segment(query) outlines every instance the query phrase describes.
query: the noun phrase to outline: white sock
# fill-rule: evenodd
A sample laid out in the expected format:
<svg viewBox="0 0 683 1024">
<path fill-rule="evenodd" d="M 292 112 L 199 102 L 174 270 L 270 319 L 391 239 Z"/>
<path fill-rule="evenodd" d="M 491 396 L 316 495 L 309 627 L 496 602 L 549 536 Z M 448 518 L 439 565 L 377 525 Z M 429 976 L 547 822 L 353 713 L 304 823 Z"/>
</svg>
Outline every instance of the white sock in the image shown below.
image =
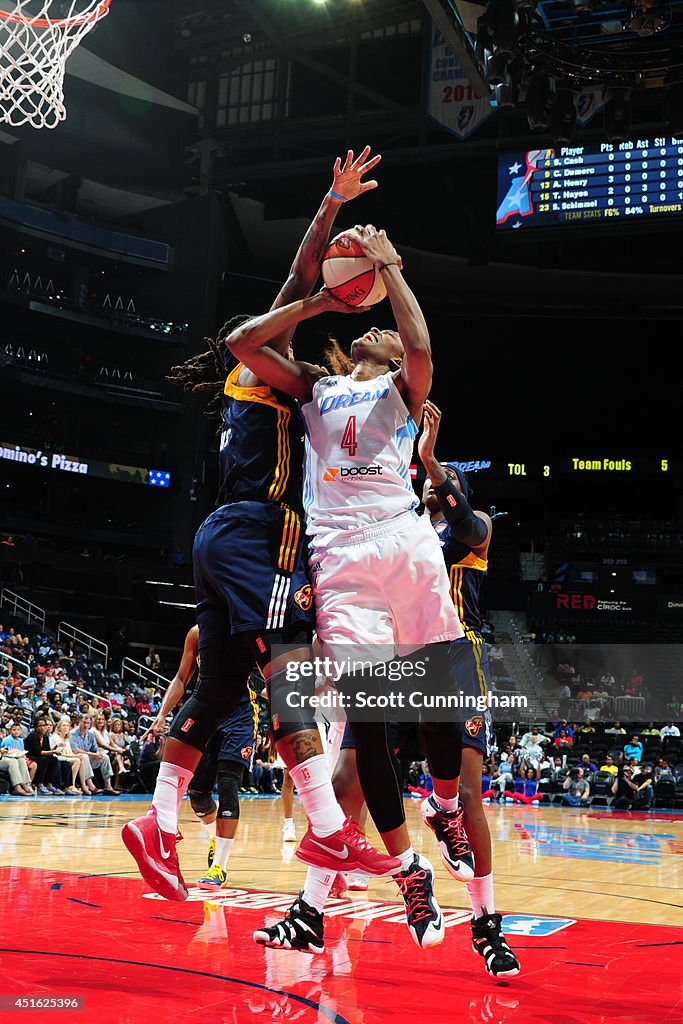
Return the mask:
<svg viewBox="0 0 683 1024">
<path fill-rule="evenodd" d="M 322 913 L 337 872 L 315 867 L 308 867 L 305 883 L 302 892 L 302 899 L 320 913 Z"/>
<path fill-rule="evenodd" d="M 284 818 L 284 826 L 294 826 L 294 819 L 292 818 Z"/>
<path fill-rule="evenodd" d="M 439 796 L 434 791 L 433 798 L 438 807 L 445 812 L 451 813 L 458 809 L 459 799 L 458 795 L 452 798 L 446 798 Z"/>
<path fill-rule="evenodd" d="M 159 826 L 163 831 L 175 834 L 178 829 L 178 817 L 180 804 L 186 792 L 194 773 L 169 762 L 162 762 L 159 771 L 152 801 L 152 806 L 156 809 Z"/>
<path fill-rule="evenodd" d="M 216 829 L 217 819 L 214 819 L 214 821 L 204 825 L 211 837 L 216 838 Z"/>
<path fill-rule="evenodd" d="M 493 875 L 491 871 L 488 875 L 480 877 L 476 877 L 466 882 L 466 887 L 469 895 L 474 917 L 478 918 L 488 914 L 495 914 L 494 892 Z"/>
<path fill-rule="evenodd" d="M 322 838 L 328 836 L 342 828 L 345 818 L 344 814 L 335 797 L 326 758 L 321 753 L 290 769 L 290 775 L 295 785 L 314 834 Z"/>
<path fill-rule="evenodd" d="M 405 852 L 397 855 L 401 862 L 401 866 L 400 870 L 403 871 L 407 870 L 411 865 L 415 856 L 415 852 L 411 844 Z"/>
<path fill-rule="evenodd" d="M 225 872 L 230 855 L 232 846 L 234 842 L 234 838 L 223 838 L 216 835 L 216 847 L 213 861 L 213 865 L 218 864 Z"/>
</svg>

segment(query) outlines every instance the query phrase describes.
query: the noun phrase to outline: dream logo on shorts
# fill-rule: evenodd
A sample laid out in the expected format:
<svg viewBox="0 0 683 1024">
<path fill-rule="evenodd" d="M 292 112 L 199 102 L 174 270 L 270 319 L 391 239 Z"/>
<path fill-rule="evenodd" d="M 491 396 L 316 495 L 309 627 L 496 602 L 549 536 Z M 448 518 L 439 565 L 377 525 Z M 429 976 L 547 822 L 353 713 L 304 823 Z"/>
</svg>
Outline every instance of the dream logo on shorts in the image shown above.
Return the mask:
<svg viewBox="0 0 683 1024">
<path fill-rule="evenodd" d="M 184 722 L 180 730 L 184 733 L 187 733 L 194 724 L 194 720 L 190 718 Z"/>
<path fill-rule="evenodd" d="M 253 750 L 253 746 L 246 746 L 241 749 L 241 757 L 245 760 L 249 760 L 252 754 Z"/>
<path fill-rule="evenodd" d="M 311 778 L 310 772 L 306 767 L 302 768 L 302 777 L 305 782 L 310 782 Z"/>
<path fill-rule="evenodd" d="M 265 653 L 267 648 L 265 643 L 261 637 L 257 637 L 255 642 L 258 649 L 261 654 Z"/>
<path fill-rule="evenodd" d="M 313 601 L 312 589 L 310 584 L 306 584 L 294 593 L 293 598 L 295 602 L 303 611 L 307 611 L 311 608 Z"/>
<path fill-rule="evenodd" d="M 483 726 L 483 719 L 480 717 L 473 717 L 465 720 L 465 729 L 469 736 L 473 737 L 473 738 L 478 736 Z"/>
</svg>

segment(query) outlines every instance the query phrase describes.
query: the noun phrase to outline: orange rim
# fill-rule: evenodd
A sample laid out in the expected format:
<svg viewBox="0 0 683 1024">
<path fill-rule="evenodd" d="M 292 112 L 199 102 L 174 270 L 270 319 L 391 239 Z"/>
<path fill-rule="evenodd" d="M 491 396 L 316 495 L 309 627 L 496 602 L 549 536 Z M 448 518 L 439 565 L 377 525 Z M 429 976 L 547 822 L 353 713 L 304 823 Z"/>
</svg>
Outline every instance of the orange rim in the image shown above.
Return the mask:
<svg viewBox="0 0 683 1024">
<path fill-rule="evenodd" d="M 52 27 L 65 28 L 82 25 L 97 20 L 106 14 L 113 0 L 101 0 L 98 6 L 89 14 L 53 20 L 48 18 L 30 18 L 14 12 L 8 12 L 0 9 L 0 20 L 42 28 L 48 28 Z"/>
</svg>

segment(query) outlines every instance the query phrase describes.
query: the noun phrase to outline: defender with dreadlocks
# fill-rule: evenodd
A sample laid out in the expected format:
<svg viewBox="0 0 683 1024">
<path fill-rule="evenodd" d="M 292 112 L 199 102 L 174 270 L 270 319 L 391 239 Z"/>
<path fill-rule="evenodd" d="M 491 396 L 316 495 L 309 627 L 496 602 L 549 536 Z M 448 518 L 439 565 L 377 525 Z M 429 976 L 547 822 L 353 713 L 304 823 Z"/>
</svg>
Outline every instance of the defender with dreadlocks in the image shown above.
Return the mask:
<svg viewBox="0 0 683 1024">
<path fill-rule="evenodd" d="M 219 384 L 222 421 L 219 506 L 201 525 L 194 540 L 193 561 L 199 632 L 200 680 L 192 695 L 174 718 L 149 813 L 124 826 L 122 836 L 147 883 L 167 899 L 184 900 L 188 895 L 176 856 L 176 836 L 180 804 L 209 738 L 242 698 L 254 660 L 259 664 L 272 694 L 292 687 L 285 679 L 285 663 L 308 658 L 313 626 L 312 591 L 306 575 L 306 552 L 300 516 L 304 425 L 297 400 L 266 385 L 225 349 L 225 366 L 216 366 L 220 346 L 210 340 L 210 351 L 173 370 L 174 379 L 193 391 Z M 350 819 L 346 820 L 334 796 L 317 728 L 307 712 L 292 712 L 292 721 L 271 720 L 274 738 L 299 792 L 311 826 L 296 855 L 311 866 L 296 914 L 282 923 L 279 944 L 295 948 L 324 948 L 317 904 L 323 905 L 342 856 L 347 867 L 380 876 L 396 869 L 397 861 L 374 850 Z M 355 161 L 353 152 L 335 162 L 333 182 L 297 253 L 288 278 L 271 308 L 275 309 L 310 294 L 319 274 L 320 262 L 334 219 L 342 203 L 376 187 L 376 182 L 361 179 L 380 160 L 366 147 Z M 271 349 L 284 357 L 290 352 L 294 324 L 270 338 Z M 289 653 L 271 659 L 273 645 L 289 645 Z M 217 342 L 222 343 L 235 327 L 234 320 L 220 331 Z M 311 372 L 321 377 L 325 371 L 311 365 Z"/>
</svg>

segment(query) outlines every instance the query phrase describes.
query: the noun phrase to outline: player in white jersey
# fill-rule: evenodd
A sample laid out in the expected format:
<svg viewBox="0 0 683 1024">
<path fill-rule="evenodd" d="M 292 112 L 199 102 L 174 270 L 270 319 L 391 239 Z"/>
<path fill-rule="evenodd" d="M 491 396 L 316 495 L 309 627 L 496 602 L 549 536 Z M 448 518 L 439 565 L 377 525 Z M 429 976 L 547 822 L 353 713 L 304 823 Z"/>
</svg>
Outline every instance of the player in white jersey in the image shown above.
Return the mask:
<svg viewBox="0 0 683 1024">
<path fill-rule="evenodd" d="M 398 656 L 420 651 L 429 662 L 430 687 L 446 692 L 454 690 L 449 642 L 464 635 L 450 598 L 448 579 L 437 537 L 428 522 L 416 516 L 417 499 L 410 484 L 409 463 L 415 437 L 433 377 L 429 333 L 419 304 L 402 276 L 401 261 L 385 233 L 370 226 L 357 228 L 365 253 L 382 274 L 399 331 L 371 328 L 351 345 L 352 373 L 323 377 L 318 366 L 285 358 L 265 345 L 274 335 L 324 311 L 355 311 L 325 291 L 248 321 L 226 338 L 226 344 L 261 380 L 301 400 L 307 435 L 304 494 L 316 606 L 316 630 L 324 655 L 342 664 L 349 657 L 387 664 Z M 433 870 L 428 860 L 414 853 L 406 825 L 399 770 L 388 742 L 386 720 L 362 721 L 347 710 L 356 746 L 358 772 L 368 808 L 388 851 L 401 860 L 402 870 L 395 876 L 405 901 L 409 928 L 416 942 L 425 948 L 443 941 L 444 920 L 432 892 Z M 445 866 L 458 879 L 473 877 L 471 850 L 464 834 L 458 796 L 462 733 L 458 721 L 421 721 L 422 734 L 434 782 L 436 808 L 428 823 L 436 834 Z M 335 683 L 354 708 L 356 684 L 353 676 L 343 676 Z M 385 697 L 378 672 L 361 683 L 375 695 Z"/>
</svg>

